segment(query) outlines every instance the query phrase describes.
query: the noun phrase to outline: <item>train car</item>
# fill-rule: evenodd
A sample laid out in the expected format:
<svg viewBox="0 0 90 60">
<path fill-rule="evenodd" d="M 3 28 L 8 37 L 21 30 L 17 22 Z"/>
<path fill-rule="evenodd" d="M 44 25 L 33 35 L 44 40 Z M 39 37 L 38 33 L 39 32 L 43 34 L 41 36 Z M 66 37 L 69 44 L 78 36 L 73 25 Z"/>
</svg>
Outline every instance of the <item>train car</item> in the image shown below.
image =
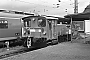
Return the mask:
<svg viewBox="0 0 90 60">
<path fill-rule="evenodd" d="M 47 21 L 45 17 L 39 16 L 30 16 L 22 18 L 22 25 L 23 23 L 22 32 L 22 37 L 24 42 L 24 46 L 30 48 L 31 46 L 34 47 L 39 48 L 37 47 L 42 47 L 48 45 L 46 44 L 47 36 Z"/>
<path fill-rule="evenodd" d="M 21 26 L 22 28 L 21 19 L 23 17 L 28 16 L 30 15 L 26 15 L 16 14 L 6 13 L 0 12 L 0 44 L 4 43 L 8 41 L 11 42 L 9 41 L 17 40 L 18 37 L 21 37 Z"/>
</svg>

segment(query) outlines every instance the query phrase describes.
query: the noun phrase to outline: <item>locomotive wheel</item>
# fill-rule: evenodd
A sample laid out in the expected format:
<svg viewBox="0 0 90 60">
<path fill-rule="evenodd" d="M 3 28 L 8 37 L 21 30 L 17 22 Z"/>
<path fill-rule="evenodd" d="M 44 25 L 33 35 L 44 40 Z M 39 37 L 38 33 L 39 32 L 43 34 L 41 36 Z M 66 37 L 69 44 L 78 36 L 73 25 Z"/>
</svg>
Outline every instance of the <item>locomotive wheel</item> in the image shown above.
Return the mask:
<svg viewBox="0 0 90 60">
<path fill-rule="evenodd" d="M 47 46 L 46 42 L 44 42 L 40 44 L 40 47 L 46 47 Z"/>
<path fill-rule="evenodd" d="M 52 40 L 52 45 L 58 44 L 58 41 L 56 40 Z"/>
<path fill-rule="evenodd" d="M 47 40 L 48 39 L 42 38 L 44 40 L 41 44 L 41 47 L 46 47 L 47 45 L 46 39 Z"/>
<path fill-rule="evenodd" d="M 34 47 L 36 48 L 40 48 L 45 47 L 47 46 L 46 39 L 44 38 L 39 38 L 41 39 L 37 40 L 38 41 L 34 43 Z M 43 39 L 44 39 L 44 40 L 43 41 Z"/>
<path fill-rule="evenodd" d="M 22 39 L 23 43 L 23 46 L 26 47 L 27 47 L 27 38 L 26 37 Z"/>
</svg>

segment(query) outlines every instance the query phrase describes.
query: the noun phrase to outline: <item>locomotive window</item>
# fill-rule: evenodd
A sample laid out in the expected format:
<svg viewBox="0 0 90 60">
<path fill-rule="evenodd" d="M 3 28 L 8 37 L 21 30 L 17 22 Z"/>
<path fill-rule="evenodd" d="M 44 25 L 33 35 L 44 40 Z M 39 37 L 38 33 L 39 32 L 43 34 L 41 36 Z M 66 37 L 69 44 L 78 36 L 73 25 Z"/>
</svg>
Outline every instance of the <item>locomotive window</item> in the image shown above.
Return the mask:
<svg viewBox="0 0 90 60">
<path fill-rule="evenodd" d="M 46 20 L 44 19 L 38 19 L 38 26 L 41 27 L 45 27 L 46 25 Z"/>
<path fill-rule="evenodd" d="M 3 28 L 8 28 L 8 21 L 6 20 L 0 20 L 0 29 Z"/>
</svg>

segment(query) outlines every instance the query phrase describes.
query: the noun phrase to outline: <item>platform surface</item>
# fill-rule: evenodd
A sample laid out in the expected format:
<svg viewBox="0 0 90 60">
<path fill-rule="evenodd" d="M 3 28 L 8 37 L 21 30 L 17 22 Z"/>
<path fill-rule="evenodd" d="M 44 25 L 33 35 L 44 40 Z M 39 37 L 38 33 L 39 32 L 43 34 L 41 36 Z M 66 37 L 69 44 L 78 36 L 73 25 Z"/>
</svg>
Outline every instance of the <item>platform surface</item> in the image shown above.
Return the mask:
<svg viewBox="0 0 90 60">
<path fill-rule="evenodd" d="M 90 60 L 90 44 L 84 44 L 78 43 L 64 42 L 65 43 L 60 43 L 56 45 L 50 46 L 40 49 L 36 50 L 21 54 L 17 55 L 2 59 L 0 60 Z"/>
</svg>

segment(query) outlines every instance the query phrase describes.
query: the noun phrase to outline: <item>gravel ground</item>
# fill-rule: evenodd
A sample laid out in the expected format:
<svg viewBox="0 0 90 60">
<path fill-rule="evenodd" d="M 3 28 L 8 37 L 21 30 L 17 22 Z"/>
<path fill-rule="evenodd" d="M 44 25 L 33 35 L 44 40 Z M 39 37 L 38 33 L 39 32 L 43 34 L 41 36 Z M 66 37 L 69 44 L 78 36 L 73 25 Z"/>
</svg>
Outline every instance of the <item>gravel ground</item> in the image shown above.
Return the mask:
<svg viewBox="0 0 90 60">
<path fill-rule="evenodd" d="M 25 47 L 22 46 L 18 46 L 14 47 L 10 47 L 8 51 L 7 48 L 1 48 L 0 51 L 0 55 L 2 55 L 12 52 L 19 50 Z"/>
<path fill-rule="evenodd" d="M 90 60 L 90 44 L 84 44 L 78 43 L 64 42 L 65 43 L 61 43 L 53 46 L 49 46 L 45 48 L 40 49 L 25 53 L 17 55 L 2 59 L 3 60 Z"/>
</svg>

